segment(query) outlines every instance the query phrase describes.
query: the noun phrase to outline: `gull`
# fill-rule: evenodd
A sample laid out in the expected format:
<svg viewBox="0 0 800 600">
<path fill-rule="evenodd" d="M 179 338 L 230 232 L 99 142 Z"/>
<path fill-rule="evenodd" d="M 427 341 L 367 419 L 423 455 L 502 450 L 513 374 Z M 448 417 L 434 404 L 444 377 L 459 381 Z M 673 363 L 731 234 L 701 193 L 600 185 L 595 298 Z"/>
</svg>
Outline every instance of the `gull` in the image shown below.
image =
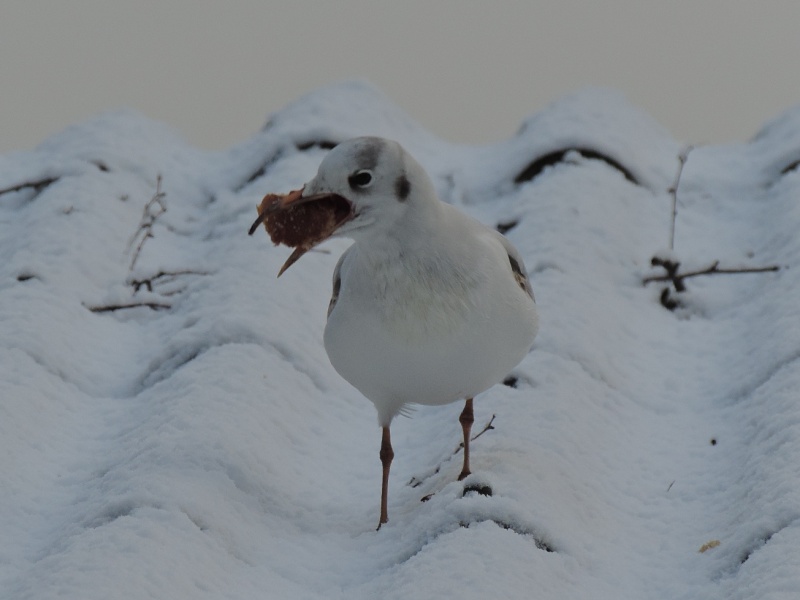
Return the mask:
<svg viewBox="0 0 800 600">
<path fill-rule="evenodd" d="M 379 456 L 383 467 L 379 527 L 388 522 L 388 481 L 393 456 L 390 429 L 393 418 L 411 405 L 441 405 L 463 400 L 464 406 L 459 418 L 463 436 L 463 466 L 458 480 L 470 475 L 470 442 L 474 397 L 502 380 L 529 352 L 538 329 L 538 316 L 533 292 L 520 254 L 504 236 L 439 199 L 427 171 L 397 142 L 376 137 L 360 137 L 338 144 L 325 156 L 314 179 L 270 210 L 274 213 L 316 203 L 336 215 L 332 225 L 312 246 L 330 237 L 348 237 L 354 242 L 340 257 L 333 274 L 333 286 L 323 344 L 335 370 L 375 405 L 382 434 Z M 298 247 L 281 272 L 310 248 Z"/>
</svg>

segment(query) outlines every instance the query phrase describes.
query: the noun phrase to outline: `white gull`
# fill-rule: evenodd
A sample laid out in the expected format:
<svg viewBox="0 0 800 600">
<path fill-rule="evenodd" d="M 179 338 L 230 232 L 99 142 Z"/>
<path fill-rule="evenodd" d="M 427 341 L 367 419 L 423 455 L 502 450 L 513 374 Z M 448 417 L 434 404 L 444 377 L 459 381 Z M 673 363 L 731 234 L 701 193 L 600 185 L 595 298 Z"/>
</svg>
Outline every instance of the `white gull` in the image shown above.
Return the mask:
<svg viewBox="0 0 800 600">
<path fill-rule="evenodd" d="M 470 474 L 469 453 L 470 432 L 473 421 L 473 398 L 504 378 L 530 350 L 539 325 L 534 298 L 521 256 L 505 237 L 438 199 L 432 182 L 422 166 L 396 142 L 373 136 L 349 140 L 333 148 L 322 162 L 317 173 L 291 205 L 329 198 L 348 202 L 350 211 L 330 235 L 349 237 L 355 242 L 340 258 L 333 274 L 333 289 L 324 336 L 324 346 L 336 371 L 375 404 L 382 433 L 380 456 L 383 470 L 379 526 L 388 521 L 388 482 L 393 453 L 389 428 L 394 417 L 410 404 L 437 405 L 466 400 L 460 419 L 464 443 L 463 466 L 459 480 Z M 297 252 L 286 266 L 305 252 Z"/>
</svg>

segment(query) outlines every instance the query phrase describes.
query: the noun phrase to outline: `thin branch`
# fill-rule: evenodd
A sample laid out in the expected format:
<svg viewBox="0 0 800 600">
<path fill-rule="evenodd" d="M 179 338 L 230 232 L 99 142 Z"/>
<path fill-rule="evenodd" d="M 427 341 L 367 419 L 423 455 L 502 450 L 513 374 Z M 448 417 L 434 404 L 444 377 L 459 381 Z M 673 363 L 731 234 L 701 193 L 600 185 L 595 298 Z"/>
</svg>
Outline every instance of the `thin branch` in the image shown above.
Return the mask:
<svg viewBox="0 0 800 600">
<path fill-rule="evenodd" d="M 800 160 L 796 160 L 783 168 L 780 172 L 781 175 L 785 175 L 794 170 L 800 167 Z"/>
<path fill-rule="evenodd" d="M 490 419 L 481 431 L 476 434 L 470 438 L 470 441 L 474 441 L 485 433 L 490 430 L 494 430 L 493 422 L 496 416 L 497 415 L 493 414 Z M 464 449 L 464 443 L 465 442 L 461 441 L 458 446 L 453 452 L 451 456 L 455 456 Z"/>
<path fill-rule="evenodd" d="M 496 428 L 492 425 L 497 415 L 493 414 L 488 422 L 481 431 L 477 433 L 477 434 L 470 438 L 470 442 L 475 440 L 488 431 Z M 463 442 L 461 442 L 458 449 L 453 453 L 453 455 L 457 454 L 460 450 L 462 450 L 464 446 Z"/>
<path fill-rule="evenodd" d="M 134 294 L 140 290 L 140 288 L 144 287 L 151 293 L 155 284 L 167 282 L 182 275 L 208 275 L 208 272 L 185 269 L 187 270 L 171 271 L 160 271 L 155 275 L 141 279 L 130 279 L 127 283 L 134 288 Z M 168 281 L 158 281 L 166 279 Z"/>
<path fill-rule="evenodd" d="M 683 170 L 688 158 L 689 153 L 693 150 L 694 146 L 688 144 L 681 152 L 678 157 L 679 161 L 679 165 L 674 182 L 668 191 L 672 198 L 672 209 L 670 233 L 669 246 L 670 251 L 674 249 L 675 228 L 677 213 L 677 194 Z"/>
<path fill-rule="evenodd" d="M 148 227 L 145 232 L 136 248 L 129 266 L 129 270 L 133 270 L 134 267 L 143 248 L 145 241 L 150 238 L 154 237 L 150 231 L 150 227 Z M 137 234 L 141 232 L 141 229 Z"/>
<path fill-rule="evenodd" d="M 662 267 L 666 272 L 665 274 L 645 277 L 642 281 L 643 285 L 653 282 L 670 282 L 676 293 L 680 293 L 686 290 L 685 279 L 700 276 L 718 274 L 732 274 L 755 273 L 774 272 L 780 270 L 780 266 L 774 265 L 759 267 L 719 268 L 719 260 L 715 261 L 707 268 L 680 274 L 680 262 L 663 258 L 655 256 L 650 260 L 653 267 Z M 666 308 L 671 311 L 675 310 L 680 304 L 680 300 L 672 294 L 671 288 L 668 286 L 663 288 L 660 297 L 660 303 Z"/>
<path fill-rule="evenodd" d="M 166 212 L 167 208 L 164 200 L 166 193 L 161 191 L 161 185 L 162 177 L 158 174 L 156 184 L 156 190 L 153 196 L 145 206 L 143 211 L 143 215 L 137 230 L 130 239 L 128 243 L 128 251 L 132 248 L 137 238 L 141 235 L 141 238 L 133 254 L 129 270 L 133 269 L 147 239 L 153 238 L 152 229 L 158 218 Z"/>
<path fill-rule="evenodd" d="M 475 440 L 488 431 L 495 429 L 493 423 L 497 414 L 493 414 L 482 430 L 470 438 L 470 442 Z M 420 486 L 427 477 L 419 479 L 413 476 L 407 485 L 415 488 Z M 450 457 L 451 458 L 463 450 L 464 445 L 462 441 L 457 448 L 452 453 Z M 441 462 L 435 469 L 432 474 L 436 474 L 439 473 L 441 466 Z M 433 495 L 432 494 L 422 500 L 425 501 Z"/>
<path fill-rule="evenodd" d="M 719 267 L 719 261 L 715 261 L 712 265 L 704 269 L 680 274 L 676 270 L 672 272 L 668 269 L 666 265 L 658 265 L 667 268 L 667 274 L 663 275 L 647 277 L 643 279 L 643 283 L 672 281 L 676 288 L 676 291 L 683 291 L 686 287 L 681 283 L 685 279 L 698 276 L 718 274 L 730 274 L 751 273 L 774 272 L 780 270 L 780 266 L 774 265 L 763 267 L 720 268 Z M 673 266 L 676 263 L 668 263 Z"/>
<path fill-rule="evenodd" d="M 53 177 L 47 178 L 38 181 L 26 182 L 0 190 L 0 195 L 20 191 L 24 189 L 30 188 L 37 192 L 38 192 L 55 182 L 58 181 L 59 177 Z"/>
<path fill-rule="evenodd" d="M 170 304 L 155 302 L 148 302 L 145 301 L 141 302 L 135 302 L 124 304 L 116 304 L 97 306 L 85 306 L 92 312 L 97 313 L 110 312 L 127 309 L 143 307 L 149 308 L 153 310 L 162 310 L 171 308 Z"/>
</svg>

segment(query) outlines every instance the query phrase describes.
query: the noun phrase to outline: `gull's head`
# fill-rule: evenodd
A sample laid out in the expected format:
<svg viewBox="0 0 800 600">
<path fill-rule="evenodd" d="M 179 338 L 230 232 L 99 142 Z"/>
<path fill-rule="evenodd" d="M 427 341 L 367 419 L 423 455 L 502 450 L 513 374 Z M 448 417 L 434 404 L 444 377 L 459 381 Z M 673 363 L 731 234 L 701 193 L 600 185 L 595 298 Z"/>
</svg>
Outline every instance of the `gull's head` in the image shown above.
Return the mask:
<svg viewBox="0 0 800 600">
<path fill-rule="evenodd" d="M 355 240 L 396 238 L 399 230 L 406 236 L 426 222 L 426 217 L 436 212 L 438 204 L 433 184 L 422 166 L 396 142 L 378 137 L 359 137 L 340 143 L 329 152 L 320 165 L 316 176 L 300 190 L 284 195 L 261 210 L 250 231 L 251 235 L 261 222 L 281 213 L 289 215 L 302 208 L 305 219 L 318 218 L 308 231 L 313 231 L 306 241 L 294 246 L 295 250 L 282 268 L 279 274 L 283 272 L 311 248 L 331 237 L 349 237 Z"/>
<path fill-rule="evenodd" d="M 326 195 L 343 199 L 350 205 L 352 215 L 332 232 L 332 236 L 344 236 L 357 240 L 364 237 L 381 236 L 392 232 L 401 220 L 423 209 L 420 204 L 429 204 L 434 196 L 433 185 L 422 167 L 397 142 L 377 137 L 360 137 L 343 142 L 332 149 L 320 164 L 317 174 L 304 188 L 303 197 L 322 197 Z"/>
</svg>

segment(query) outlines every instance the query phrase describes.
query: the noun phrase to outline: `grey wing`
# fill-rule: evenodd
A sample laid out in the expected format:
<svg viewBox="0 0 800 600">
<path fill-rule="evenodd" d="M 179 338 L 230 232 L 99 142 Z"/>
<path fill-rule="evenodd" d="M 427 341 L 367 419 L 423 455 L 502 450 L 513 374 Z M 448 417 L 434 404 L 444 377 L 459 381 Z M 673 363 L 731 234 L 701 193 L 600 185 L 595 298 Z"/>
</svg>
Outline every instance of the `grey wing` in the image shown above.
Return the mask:
<svg viewBox="0 0 800 600">
<path fill-rule="evenodd" d="M 497 233 L 497 236 L 505 248 L 509 261 L 511 270 L 517 282 L 520 286 L 531 298 L 535 303 L 535 298 L 522 257 L 515 247 L 501 234 Z"/>
<path fill-rule="evenodd" d="M 332 280 L 332 293 L 328 308 L 327 315 L 329 318 L 338 301 L 341 284 L 341 268 L 344 260 L 349 250 L 349 249 L 342 254 L 337 263 L 334 270 Z"/>
</svg>

